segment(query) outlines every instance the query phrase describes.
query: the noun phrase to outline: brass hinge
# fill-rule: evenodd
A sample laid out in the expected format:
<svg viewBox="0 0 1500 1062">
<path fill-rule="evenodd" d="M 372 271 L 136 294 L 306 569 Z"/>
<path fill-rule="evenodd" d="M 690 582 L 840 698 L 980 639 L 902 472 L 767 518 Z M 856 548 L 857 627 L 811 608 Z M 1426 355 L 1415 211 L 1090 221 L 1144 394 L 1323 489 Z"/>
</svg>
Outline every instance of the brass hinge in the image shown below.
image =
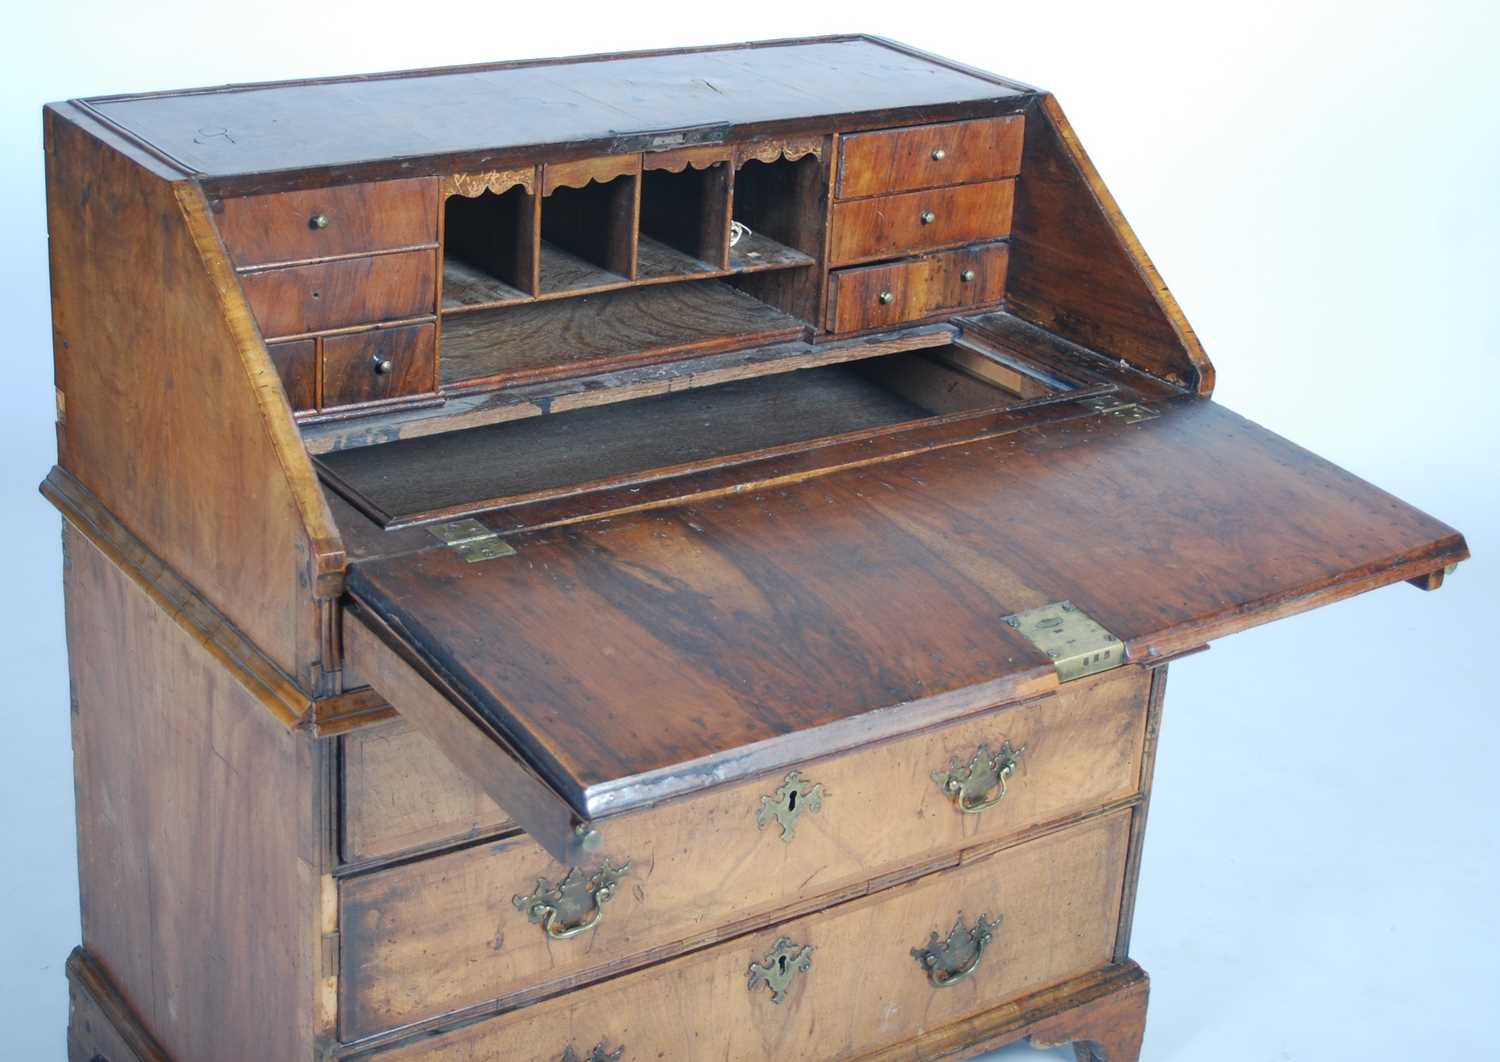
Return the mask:
<svg viewBox="0 0 1500 1062">
<path fill-rule="evenodd" d="M 445 543 L 469 564 L 514 555 L 516 550 L 500 538 L 498 534 L 473 517 L 462 520 L 430 526 L 430 533 Z"/>
<path fill-rule="evenodd" d="M 1099 414 L 1108 416 L 1131 424 L 1159 417 L 1159 411 L 1152 407 L 1132 401 L 1127 401 L 1117 396 L 1104 395 L 1081 400 L 1080 404 Z"/>
<path fill-rule="evenodd" d="M 1065 682 L 1120 667 L 1125 663 L 1124 643 L 1069 601 L 1061 601 L 1005 617 L 1005 623 L 1015 629 L 1053 660 L 1059 680 Z"/>
</svg>

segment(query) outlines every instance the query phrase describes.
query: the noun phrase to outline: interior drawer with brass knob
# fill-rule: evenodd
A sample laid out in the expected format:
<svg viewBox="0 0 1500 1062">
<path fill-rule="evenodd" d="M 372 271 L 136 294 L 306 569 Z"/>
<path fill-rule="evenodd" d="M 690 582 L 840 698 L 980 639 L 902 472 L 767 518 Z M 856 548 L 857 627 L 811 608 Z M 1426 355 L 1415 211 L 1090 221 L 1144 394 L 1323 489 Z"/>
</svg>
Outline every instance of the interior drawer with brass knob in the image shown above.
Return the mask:
<svg viewBox="0 0 1500 1062">
<path fill-rule="evenodd" d="M 329 336 L 323 338 L 322 404 L 324 408 L 370 402 L 434 392 L 436 388 L 435 343 L 435 324 L 420 324 Z"/>
<path fill-rule="evenodd" d="M 829 264 L 834 267 L 892 258 L 1008 237 L 1011 229 L 1014 195 L 1014 180 L 1009 179 L 835 203 L 832 212 Z"/>
<path fill-rule="evenodd" d="M 437 239 L 438 181 L 434 178 L 419 178 L 231 198 L 215 203 L 220 232 L 235 266 L 242 268 L 434 245 Z"/>
<path fill-rule="evenodd" d="M 241 284 L 263 335 L 269 339 L 433 314 L 436 294 L 436 258 L 432 250 L 398 252 L 241 273 Z"/>
<path fill-rule="evenodd" d="M 1070 683 L 1056 694 L 971 716 L 940 727 L 622 815 L 601 827 L 597 844 L 578 866 L 562 866 L 525 835 L 438 854 L 342 880 L 340 890 L 340 1035 L 347 1040 L 455 1011 L 575 983 L 724 934 L 730 926 L 784 911 L 815 908 L 864 890 L 872 879 L 955 864 L 964 850 L 1000 841 L 1130 799 L 1139 791 L 1150 673 L 1130 667 Z M 372 793 L 371 808 L 391 806 Z M 409 777 L 406 792 L 421 791 Z"/>
<path fill-rule="evenodd" d="M 840 138 L 835 195 L 841 200 L 1013 177 L 1020 169 L 1024 122 L 1020 115 L 853 134 Z"/>
<path fill-rule="evenodd" d="M 935 314 L 996 303 L 1003 299 L 1008 260 L 1008 246 L 1002 242 L 932 254 L 914 259 L 837 271 L 832 274 L 828 315 L 829 328 L 835 332 L 850 332 L 920 320 Z"/>
<path fill-rule="evenodd" d="M 856 1058 L 971 1017 L 1048 986 L 1109 964 L 1118 927 L 1130 824 L 1130 812 L 1117 810 L 903 885 L 842 903 L 628 975 L 437 1036 L 421 1036 L 378 1055 L 381 1060 L 506 1058 L 507 1062 L 557 1062 L 559 1058 L 678 1059 L 803 1058 L 814 1043 L 820 1058 Z"/>
</svg>

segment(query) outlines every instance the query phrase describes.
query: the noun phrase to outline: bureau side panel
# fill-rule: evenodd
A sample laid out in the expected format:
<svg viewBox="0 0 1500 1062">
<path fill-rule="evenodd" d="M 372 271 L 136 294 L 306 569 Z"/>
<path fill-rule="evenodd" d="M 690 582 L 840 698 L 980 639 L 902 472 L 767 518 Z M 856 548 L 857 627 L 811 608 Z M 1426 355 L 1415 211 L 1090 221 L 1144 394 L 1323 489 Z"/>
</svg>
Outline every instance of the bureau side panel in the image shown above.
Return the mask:
<svg viewBox="0 0 1500 1062">
<path fill-rule="evenodd" d="M 73 699 L 81 906 L 85 949 L 148 1031 L 173 1059 L 255 1060 L 309 1058 L 320 1021 L 320 810 L 322 798 L 317 746 L 304 733 L 287 730 L 176 622 L 71 526 L 65 526 L 67 624 Z"/>
<path fill-rule="evenodd" d="M 342 550 L 274 369 L 253 324 L 197 188 L 167 182 L 50 108 L 44 113 L 59 460 L 154 554 L 178 572 L 281 667 L 311 689 L 320 647 L 316 594 L 331 595 L 342 570 Z"/>
</svg>

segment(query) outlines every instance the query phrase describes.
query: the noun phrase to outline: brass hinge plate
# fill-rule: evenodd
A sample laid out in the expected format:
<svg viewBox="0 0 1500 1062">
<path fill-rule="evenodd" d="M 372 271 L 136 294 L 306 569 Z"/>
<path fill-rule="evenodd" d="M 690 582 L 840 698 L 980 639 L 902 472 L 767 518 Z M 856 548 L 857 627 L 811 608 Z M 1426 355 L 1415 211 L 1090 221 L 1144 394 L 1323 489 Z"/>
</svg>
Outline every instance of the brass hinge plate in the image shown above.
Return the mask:
<svg viewBox="0 0 1500 1062">
<path fill-rule="evenodd" d="M 1156 418 L 1161 414 L 1154 408 L 1137 402 L 1125 400 L 1117 396 L 1106 395 L 1084 399 L 1080 403 L 1097 414 L 1108 416 L 1131 424 Z"/>
<path fill-rule="evenodd" d="M 498 534 L 473 517 L 461 520 L 429 526 L 430 533 L 445 543 L 469 564 L 514 555 L 516 550 L 500 538 Z"/>
<path fill-rule="evenodd" d="M 1053 660 L 1060 683 L 1066 682 L 1123 666 L 1125 662 L 1124 642 L 1068 601 L 1063 601 L 1007 616 L 1004 622 L 1019 632 Z"/>
</svg>

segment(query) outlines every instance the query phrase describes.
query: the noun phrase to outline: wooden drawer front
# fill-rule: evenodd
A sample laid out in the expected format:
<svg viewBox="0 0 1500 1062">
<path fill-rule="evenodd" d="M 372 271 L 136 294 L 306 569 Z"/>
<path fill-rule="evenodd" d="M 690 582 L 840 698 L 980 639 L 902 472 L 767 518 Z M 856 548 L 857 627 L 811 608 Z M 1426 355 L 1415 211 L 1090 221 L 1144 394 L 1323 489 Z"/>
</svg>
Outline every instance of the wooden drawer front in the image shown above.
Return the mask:
<svg viewBox="0 0 1500 1062">
<path fill-rule="evenodd" d="M 429 323 L 326 337 L 323 342 L 323 408 L 435 392 L 435 325 Z"/>
<path fill-rule="evenodd" d="M 1003 297 L 1008 259 L 1008 245 L 992 244 L 930 255 L 915 260 L 843 270 L 834 273 L 828 324 L 834 332 L 848 332 L 918 320 L 936 313 L 997 302 Z"/>
<path fill-rule="evenodd" d="M 841 138 L 836 196 L 846 199 L 1013 177 L 1019 173 L 1024 122 L 1020 115 L 849 135 Z"/>
<path fill-rule="evenodd" d="M 218 226 L 231 257 L 239 268 L 377 251 L 435 243 L 438 206 L 438 179 L 422 178 L 227 199 L 218 206 Z"/>
<path fill-rule="evenodd" d="M 295 335 L 354 325 L 433 314 L 435 296 L 435 253 L 429 249 L 348 259 L 260 271 L 241 275 L 241 282 L 263 335 L 270 337 Z"/>
<path fill-rule="evenodd" d="M 314 409 L 316 402 L 316 341 L 311 339 L 269 344 L 267 349 L 284 386 L 292 409 L 298 411 Z"/>
<path fill-rule="evenodd" d="M 347 862 L 364 861 L 423 846 L 506 829 L 512 825 L 506 813 L 461 774 L 425 737 L 400 719 L 391 723 L 347 734 L 342 740 L 342 858 Z"/>
<path fill-rule="evenodd" d="M 1117 928 L 1131 815 L 1127 810 L 1104 816 L 928 877 L 803 917 L 727 943 L 437 1037 L 421 1039 L 379 1056 L 384 1059 L 506 1060 L 510 1062 L 557 1062 L 570 1045 L 580 1059 L 601 1041 L 609 1051 L 624 1046 L 623 1059 L 791 1059 L 856 1057 L 974 1015 L 1111 961 Z M 934 988 L 911 951 L 928 945 L 931 932 L 945 938 L 961 914 L 970 928 L 981 915 L 1000 922 L 969 979 L 948 988 Z M 799 949 L 810 946 L 808 969 L 795 975 L 777 1004 L 765 983 L 748 988 L 750 964 L 765 964 L 782 937 Z"/>
<path fill-rule="evenodd" d="M 1005 180 L 834 204 L 833 208 L 830 265 L 837 266 L 895 257 L 1007 237 L 1011 228 L 1014 180 Z"/>
<path fill-rule="evenodd" d="M 341 1033 L 347 1039 L 557 982 L 592 977 L 649 950 L 711 938 L 731 922 L 770 915 L 791 905 L 824 903 L 896 869 L 954 864 L 961 849 L 1015 835 L 1037 824 L 1062 820 L 1134 794 L 1139 784 L 1148 675 L 1131 668 L 1077 684 L 1056 695 L 802 767 L 803 783 L 820 785 L 821 808 L 801 814 L 790 842 L 774 817 L 757 826 L 762 800 L 785 782 L 781 775 L 721 788 L 611 821 L 603 827 L 602 855 L 630 867 L 594 929 L 570 940 L 553 940 L 512 901 L 535 890 L 539 878 L 558 883 L 569 872 L 523 835 L 348 879 L 341 884 Z M 997 751 L 1006 742 L 1023 751 L 1004 798 L 982 814 L 962 814 L 931 776 L 955 763 L 969 764 L 982 743 Z"/>
</svg>

